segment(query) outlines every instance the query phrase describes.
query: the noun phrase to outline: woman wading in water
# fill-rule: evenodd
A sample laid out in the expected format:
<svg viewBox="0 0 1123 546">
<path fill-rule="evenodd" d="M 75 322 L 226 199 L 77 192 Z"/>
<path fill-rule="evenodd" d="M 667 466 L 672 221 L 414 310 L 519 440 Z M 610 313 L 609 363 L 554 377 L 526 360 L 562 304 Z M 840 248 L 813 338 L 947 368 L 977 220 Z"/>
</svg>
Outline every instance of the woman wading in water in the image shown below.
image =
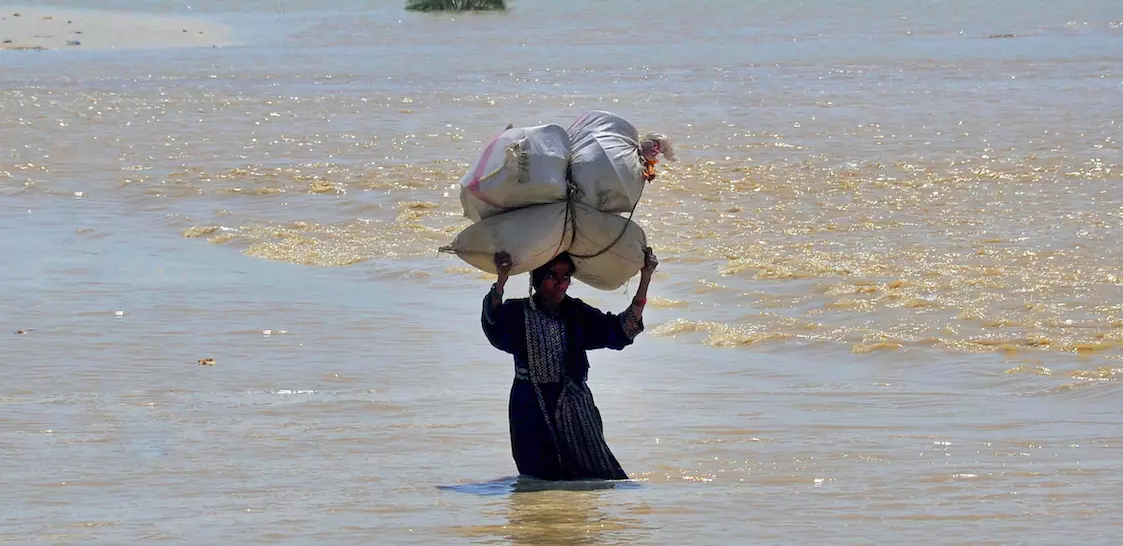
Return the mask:
<svg viewBox="0 0 1123 546">
<path fill-rule="evenodd" d="M 481 320 L 484 332 L 492 345 L 514 356 L 515 375 L 509 398 L 510 437 L 513 456 L 520 474 L 544 480 L 604 479 L 613 480 L 629 478 L 605 442 L 601 417 L 586 381 L 589 367 L 586 351 L 605 348 L 620 350 L 632 344 L 636 335 L 643 331 L 642 315 L 649 283 L 658 261 L 650 249 L 646 249 L 639 287 L 629 307 L 619 315 L 603 312 L 565 294 L 576 267 L 571 257 L 564 252 L 531 273 L 533 292 L 530 297 L 503 301 L 503 291 L 509 275 L 512 260 L 505 252 L 494 255 L 499 278 L 484 300 Z"/>
</svg>

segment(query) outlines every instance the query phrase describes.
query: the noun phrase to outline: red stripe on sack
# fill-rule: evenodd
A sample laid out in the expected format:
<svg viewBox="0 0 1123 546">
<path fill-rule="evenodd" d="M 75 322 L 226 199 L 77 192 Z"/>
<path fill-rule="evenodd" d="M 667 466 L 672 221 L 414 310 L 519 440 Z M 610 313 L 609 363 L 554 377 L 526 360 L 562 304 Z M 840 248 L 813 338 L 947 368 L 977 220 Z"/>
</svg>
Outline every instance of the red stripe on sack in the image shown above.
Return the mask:
<svg viewBox="0 0 1123 546">
<path fill-rule="evenodd" d="M 499 135 L 492 139 L 486 148 L 481 158 L 473 175 L 473 179 L 468 186 L 469 190 L 474 197 L 492 206 L 499 208 L 503 208 L 480 191 L 480 179 L 483 175 L 483 171 L 499 139 L 503 135 Z"/>
<path fill-rule="evenodd" d="M 591 113 L 587 112 L 583 114 L 576 120 L 571 124 L 570 129 L 572 129 L 577 126 L 581 124 L 583 122 L 589 117 L 590 114 Z"/>
</svg>

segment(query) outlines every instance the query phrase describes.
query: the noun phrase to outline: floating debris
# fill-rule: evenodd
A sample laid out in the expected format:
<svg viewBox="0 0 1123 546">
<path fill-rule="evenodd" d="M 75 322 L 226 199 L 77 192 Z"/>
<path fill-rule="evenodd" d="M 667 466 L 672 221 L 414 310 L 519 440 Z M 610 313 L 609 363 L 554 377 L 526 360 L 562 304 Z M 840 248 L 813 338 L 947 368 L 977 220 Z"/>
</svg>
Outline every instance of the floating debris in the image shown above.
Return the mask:
<svg viewBox="0 0 1123 546">
<path fill-rule="evenodd" d="M 198 360 L 198 364 L 204 366 L 215 366 L 216 363 L 214 358 L 203 358 Z"/>
</svg>

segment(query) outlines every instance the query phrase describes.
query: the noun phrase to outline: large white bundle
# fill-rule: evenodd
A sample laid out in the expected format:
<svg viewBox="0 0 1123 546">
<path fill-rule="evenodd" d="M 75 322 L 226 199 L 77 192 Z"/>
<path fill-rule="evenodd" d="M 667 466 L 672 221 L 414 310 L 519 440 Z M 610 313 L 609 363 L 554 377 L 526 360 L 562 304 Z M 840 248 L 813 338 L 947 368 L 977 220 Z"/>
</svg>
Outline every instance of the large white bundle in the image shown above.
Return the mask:
<svg viewBox="0 0 1123 546">
<path fill-rule="evenodd" d="M 441 250 L 456 254 L 467 263 L 485 272 L 495 274 L 494 253 L 504 251 L 512 256 L 512 275 L 525 273 L 543 265 L 562 252 L 569 251 L 573 256 L 577 269 L 574 278 L 592 287 L 604 290 L 615 290 L 631 278 L 643 267 L 646 236 L 638 224 L 616 214 L 606 213 L 577 202 L 571 210 L 563 202 L 521 208 L 492 216 L 467 227 L 456 236 L 453 242 Z"/>
<path fill-rule="evenodd" d="M 578 203 L 575 208 L 573 222 L 576 227 L 574 237 L 567 251 L 573 256 L 576 267 L 574 278 L 594 288 L 609 291 L 619 288 L 640 271 L 645 261 L 644 249 L 648 246 L 646 236 L 642 228 L 630 219 L 614 214 L 602 212 L 587 205 Z"/>
<path fill-rule="evenodd" d="M 669 160 L 675 160 L 669 139 L 654 133 L 641 139 L 635 127 L 622 117 L 608 112 L 594 110 L 586 113 L 577 119 L 567 130 L 571 145 L 570 177 L 578 192 L 578 199 L 604 212 L 629 212 L 636 206 L 649 176 L 648 161 L 653 165 L 656 157 L 661 153 Z"/>
<path fill-rule="evenodd" d="M 568 166 L 571 156 L 570 140 L 567 131 L 558 125 L 549 124 L 534 127 L 510 128 L 492 140 L 477 161 L 460 181 L 460 198 L 465 217 L 477 222 L 504 211 L 532 205 L 561 202 L 566 196 Z"/>
<path fill-rule="evenodd" d="M 511 275 L 528 272 L 547 263 L 560 253 L 568 249 L 572 235 L 565 202 L 531 206 L 494 215 L 468 226 L 457 235 L 451 244 L 440 249 L 455 254 L 469 264 L 483 271 L 493 274 L 497 273 L 494 263 L 494 253 L 501 251 L 509 253 L 512 259 Z"/>
</svg>

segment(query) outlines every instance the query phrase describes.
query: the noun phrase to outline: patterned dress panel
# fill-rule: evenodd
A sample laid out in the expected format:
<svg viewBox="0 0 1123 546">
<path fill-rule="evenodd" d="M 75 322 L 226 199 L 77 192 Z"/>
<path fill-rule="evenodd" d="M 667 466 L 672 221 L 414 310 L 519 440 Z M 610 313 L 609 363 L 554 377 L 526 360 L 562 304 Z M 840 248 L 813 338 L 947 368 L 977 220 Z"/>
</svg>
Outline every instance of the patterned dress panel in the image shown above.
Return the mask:
<svg viewBox="0 0 1123 546">
<path fill-rule="evenodd" d="M 555 415 L 559 438 L 576 475 L 604 479 L 626 479 L 626 475 L 622 471 L 607 445 L 604 435 L 601 416 L 593 401 L 592 395 L 586 384 L 571 381 L 566 384 L 560 397 Z"/>
<path fill-rule="evenodd" d="M 532 304 L 528 304 L 525 315 L 529 372 L 530 378 L 536 383 L 560 383 L 564 380 L 566 351 L 566 327 L 562 321 L 540 311 Z"/>
</svg>

